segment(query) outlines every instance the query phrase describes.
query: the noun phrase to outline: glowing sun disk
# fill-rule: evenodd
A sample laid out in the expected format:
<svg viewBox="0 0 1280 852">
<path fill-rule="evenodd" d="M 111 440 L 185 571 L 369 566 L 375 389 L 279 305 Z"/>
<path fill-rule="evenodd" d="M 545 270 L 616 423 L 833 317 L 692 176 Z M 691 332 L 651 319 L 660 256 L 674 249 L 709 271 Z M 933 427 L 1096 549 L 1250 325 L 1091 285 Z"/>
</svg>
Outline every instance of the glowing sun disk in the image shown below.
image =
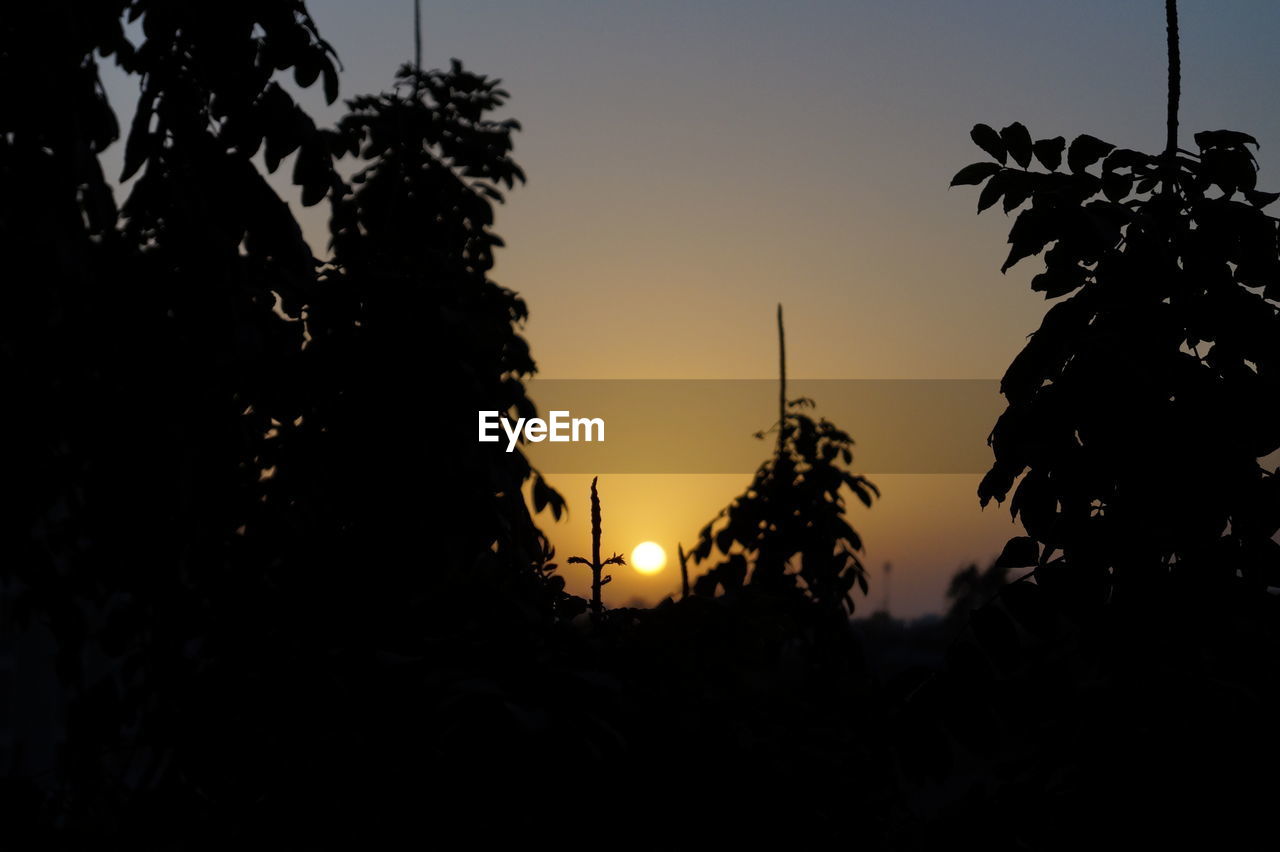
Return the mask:
<svg viewBox="0 0 1280 852">
<path fill-rule="evenodd" d="M 646 541 L 639 544 L 632 550 L 630 563 L 640 574 L 655 574 L 662 570 L 666 563 L 666 555 L 664 549 L 657 543 L 650 541 Z"/>
</svg>

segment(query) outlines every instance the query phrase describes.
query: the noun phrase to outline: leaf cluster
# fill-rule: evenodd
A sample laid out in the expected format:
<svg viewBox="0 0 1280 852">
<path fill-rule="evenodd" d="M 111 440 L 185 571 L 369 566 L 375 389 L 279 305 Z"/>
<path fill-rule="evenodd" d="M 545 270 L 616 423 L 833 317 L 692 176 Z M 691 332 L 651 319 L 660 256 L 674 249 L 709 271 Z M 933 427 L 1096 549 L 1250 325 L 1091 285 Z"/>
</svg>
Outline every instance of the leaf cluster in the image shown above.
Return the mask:
<svg viewBox="0 0 1280 852">
<path fill-rule="evenodd" d="M 1001 389 L 1009 404 L 988 439 L 996 459 L 978 489 L 981 503 L 1006 500 L 1030 537 L 1012 543 L 1011 565 L 1072 567 L 1101 597 L 1106 576 L 1140 577 L 1175 570 L 1241 577 L 1261 585 L 1280 584 L 1280 552 L 1271 538 L 1280 525 L 1280 480 L 1258 460 L 1280 448 L 1280 423 L 1273 404 L 1280 386 L 1280 232 L 1265 208 L 1280 196 L 1257 189 L 1256 139 L 1244 133 L 1222 130 L 1194 134 L 1198 150 L 1150 154 L 1116 147 L 1090 135 L 1035 140 L 1016 122 L 997 132 L 986 124 L 974 126 L 972 140 L 992 158 L 960 169 L 951 184 L 980 186 L 979 213 L 1001 202 L 1004 212 L 1016 215 L 1002 272 L 1028 257 L 1043 255 L 1044 268 L 1030 284 L 1054 303 L 1002 378 Z"/>
<path fill-rule="evenodd" d="M 860 558 L 862 539 L 845 518 L 847 492 L 868 508 L 880 493 L 872 482 L 851 471 L 853 438 L 826 419 L 815 420 L 800 410 L 813 404 L 810 399 L 789 400 L 785 419 L 774 426 L 777 442 L 774 454 L 759 467 L 747 489 L 701 530 L 691 555 L 695 563 L 714 562 L 695 582 L 694 590 L 698 595 L 737 594 L 746 586 L 781 597 L 802 596 L 826 608 L 853 611 L 852 589 L 867 590 L 867 573 Z"/>
</svg>

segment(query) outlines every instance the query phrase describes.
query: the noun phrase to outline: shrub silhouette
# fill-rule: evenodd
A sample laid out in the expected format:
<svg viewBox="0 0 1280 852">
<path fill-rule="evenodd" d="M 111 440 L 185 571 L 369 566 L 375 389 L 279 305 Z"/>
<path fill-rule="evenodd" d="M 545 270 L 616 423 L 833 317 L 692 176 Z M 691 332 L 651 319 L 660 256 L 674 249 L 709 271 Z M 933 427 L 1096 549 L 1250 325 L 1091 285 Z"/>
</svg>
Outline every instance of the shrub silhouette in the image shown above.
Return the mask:
<svg viewBox="0 0 1280 852">
<path fill-rule="evenodd" d="M 814 405 L 810 399 L 786 399 L 785 341 L 780 305 L 778 323 L 781 365 L 779 419 L 769 431 L 776 432 L 775 453 L 759 467 L 748 489 L 703 528 L 690 554 L 696 563 L 706 562 L 716 550 L 720 560 L 695 581 L 694 590 L 699 595 L 735 594 L 746 585 L 778 598 L 807 598 L 828 610 L 853 612 L 852 589 L 856 586 L 867 592 L 867 576 L 859 555 L 862 549 L 861 538 L 845 519 L 845 489 L 868 507 L 880 492 L 866 478 L 851 472 L 853 439 L 826 419 L 814 420 L 802 411 Z"/>
</svg>

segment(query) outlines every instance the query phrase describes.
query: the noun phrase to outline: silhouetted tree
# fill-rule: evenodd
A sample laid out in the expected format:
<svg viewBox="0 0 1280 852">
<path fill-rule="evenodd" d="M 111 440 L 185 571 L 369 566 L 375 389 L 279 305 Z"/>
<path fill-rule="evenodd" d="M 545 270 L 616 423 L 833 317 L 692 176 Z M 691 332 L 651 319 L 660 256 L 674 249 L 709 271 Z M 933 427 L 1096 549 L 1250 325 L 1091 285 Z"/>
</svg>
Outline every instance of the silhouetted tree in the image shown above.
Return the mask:
<svg viewBox="0 0 1280 852">
<path fill-rule="evenodd" d="M 802 412 L 812 400 L 786 398 L 786 370 L 782 310 L 779 305 L 780 384 L 779 419 L 769 431 L 776 432 L 775 452 L 757 471 L 748 489 L 702 529 L 690 555 L 698 564 L 709 560 L 714 549 L 720 560 L 695 581 L 695 591 L 702 595 L 715 595 L 717 587 L 732 595 L 747 584 L 776 597 L 806 597 L 827 609 L 853 611 L 852 588 L 867 590 L 866 572 L 859 556 L 863 541 L 845 518 L 845 489 L 868 507 L 879 490 L 863 476 L 851 473 L 853 439 L 826 419 L 814 420 Z"/>
<path fill-rule="evenodd" d="M 300 0 L 215 3 L 121 2 L 22 4 L 0 18 L 0 180 L 0 240 L 17 283 L 0 326 L 0 353 L 20 431 L 6 452 L 8 487 L 21 498 L 4 519 L 2 573 L 20 616 L 46 623 L 54 636 L 67 710 L 64 757 L 49 783 L 64 830 L 164 846 L 201 825 L 238 838 L 261 826 L 301 825 L 301 811 L 356 794 L 336 781 L 365 775 L 404 780 L 367 751 L 387 695 L 425 715 L 429 684 L 388 674 L 378 660 L 404 660 L 471 651 L 470 672 L 515 660 L 527 634 L 574 610 L 523 498 L 527 481 L 536 504 L 559 513 L 563 503 L 518 454 L 473 451 L 476 409 L 533 411 L 521 381 L 534 367 L 518 330 L 524 302 L 487 278 L 496 244 L 490 202 L 524 176 L 509 156 L 513 124 L 483 117 L 506 97 L 494 82 L 461 70 L 402 74 L 407 93 L 357 99 L 337 130 L 319 130 L 278 82 L 282 71 L 337 98 L 336 59 Z M 112 56 L 140 85 L 138 106 L 123 149 L 127 199 L 119 210 L 98 159 L 120 132 L 98 76 L 98 56 Z M 333 203 L 333 262 L 317 262 L 288 206 L 264 179 L 292 155 L 303 204 Z M 422 720 L 401 720 L 383 748 L 429 751 Z M 347 185 L 334 170 L 334 158 L 356 154 L 366 165 Z M 143 35 L 136 48 L 125 35 L 126 16 Z"/>
<path fill-rule="evenodd" d="M 350 100 L 350 112 L 325 139 L 339 157 L 356 157 L 362 166 L 351 179 L 352 190 L 333 194 L 332 257 L 301 311 L 309 334 L 306 351 L 297 358 L 297 408 L 277 418 L 278 435 L 264 459 L 275 471 L 271 499 L 292 509 L 312 553 L 343 551 L 392 566 L 403 553 L 431 551 L 435 575 L 453 573 L 478 559 L 497 560 L 526 571 L 541 564 L 547 547 L 531 518 L 522 489 L 530 478 L 535 509 L 549 507 L 558 519 L 564 502 L 529 466 L 523 454 L 475 442 L 475 411 L 492 409 L 527 417 L 536 413 L 522 383 L 536 368 L 518 328 L 528 313 L 522 298 L 488 278 L 501 239 L 492 232 L 493 203 L 525 176 L 510 156 L 516 121 L 487 118 L 508 96 L 495 81 L 466 71 L 456 60 L 449 71 L 420 72 L 407 65 L 400 69 L 394 92 Z"/>
<path fill-rule="evenodd" d="M 226 599 L 238 530 L 255 515 L 259 471 L 253 462 L 269 409 L 278 359 L 302 344 L 301 329 L 283 323 L 271 312 L 277 295 L 288 298 L 314 278 L 314 261 L 286 204 L 270 189 L 253 158 L 263 148 L 269 170 L 299 144 L 318 143 L 318 131 L 271 76 L 291 69 L 304 87 L 323 75 L 328 98 L 337 95 L 333 55 L 298 0 L 188 4 L 133 2 L 21 4 L 6 11 L 0 30 L 4 85 L 0 165 L 5 187 L 0 235 L 6 256 L 20 269 L 1 344 L 16 410 L 27 410 L 10 485 L 21 498 L 3 561 L 25 612 L 47 624 L 55 638 L 68 714 L 61 777 L 68 824 L 108 829 L 121 775 L 147 785 L 198 775 L 199 748 L 171 761 L 197 694 L 190 689 L 194 655 L 210 637 L 210 612 Z M 109 56 L 142 83 L 137 113 L 125 143 L 124 179 L 137 176 L 119 210 L 97 159 L 119 132 L 98 75 L 97 55 Z M 142 39 L 136 48 L 124 35 L 124 15 L 138 22 Z M 316 177 L 322 196 L 333 180 L 329 169 Z M 240 601 L 253 595 L 252 583 L 236 589 Z"/>
<path fill-rule="evenodd" d="M 1196 152 L 1177 148 L 1177 29 L 1170 14 L 1171 76 L 1167 148 L 1161 155 L 1119 149 L 1090 135 L 1034 140 L 1016 121 L 999 132 L 981 123 L 973 128 L 972 139 L 995 160 L 962 168 L 952 184 L 983 184 L 979 212 L 1001 202 L 1006 213 L 1019 212 L 1010 234 L 1011 249 L 1001 271 L 1044 251 L 1045 270 L 1032 279 L 1032 288 L 1057 302 L 1003 377 L 1001 389 L 1009 404 L 989 437 L 996 461 L 978 489 L 982 504 L 1013 494 L 1010 507 L 1030 537 L 1012 543 L 1043 585 L 1066 585 L 1083 601 L 1143 594 L 1153 577 L 1174 575 L 1198 582 L 1280 585 L 1280 550 L 1272 539 L 1280 524 L 1280 480 L 1258 460 L 1280 447 L 1280 423 L 1271 413 L 1280 388 L 1280 246 L 1276 220 L 1263 210 L 1280 196 L 1257 190 L 1253 136 L 1225 130 L 1196 133 Z"/>
<path fill-rule="evenodd" d="M 1028 534 L 1011 539 L 991 572 L 962 574 L 957 592 L 987 595 L 1005 567 L 1033 568 L 970 612 L 968 626 L 951 645 L 945 669 L 913 693 L 910 703 L 923 722 L 910 739 L 935 745 L 915 755 L 924 771 L 946 775 L 964 792 L 935 821 L 936 839 L 982 830 L 997 846 L 1057 849 L 1098 842 L 1249 844 L 1268 830 L 1263 803 L 1277 795 L 1270 769 L 1279 757 L 1267 731 L 1280 703 L 1280 609 L 1263 587 L 1277 585 L 1280 478 L 1258 462 L 1280 446 L 1280 426 L 1271 412 L 1280 366 L 1280 231 L 1263 209 L 1280 196 L 1257 191 L 1253 137 L 1232 130 L 1197 133 L 1195 153 L 1177 147 L 1178 60 L 1176 3 L 1166 0 L 1170 69 L 1166 149 L 1155 155 L 1116 148 L 1091 136 L 1034 140 L 1022 125 L 973 128 L 973 140 L 995 160 L 963 168 L 952 184 L 984 184 L 978 206 L 1018 210 L 1004 269 L 1044 251 L 1045 268 L 1031 285 L 1056 302 L 1001 381 L 1009 406 L 990 435 L 996 463 L 978 488 L 983 505 L 1012 493 L 1011 509 Z"/>
</svg>

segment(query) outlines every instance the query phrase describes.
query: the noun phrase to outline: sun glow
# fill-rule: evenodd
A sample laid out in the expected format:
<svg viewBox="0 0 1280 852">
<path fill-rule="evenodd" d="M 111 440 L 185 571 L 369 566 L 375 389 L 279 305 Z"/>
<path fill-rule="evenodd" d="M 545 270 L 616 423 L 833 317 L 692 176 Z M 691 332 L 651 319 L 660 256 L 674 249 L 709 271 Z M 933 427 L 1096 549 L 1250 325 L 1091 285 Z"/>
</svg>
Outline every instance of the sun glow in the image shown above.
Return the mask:
<svg viewBox="0 0 1280 852">
<path fill-rule="evenodd" d="M 650 541 L 646 541 L 637 545 L 633 550 L 631 556 L 631 563 L 635 570 L 642 574 L 655 574 L 661 571 L 666 563 L 666 555 L 664 549 L 657 543 Z"/>
</svg>

